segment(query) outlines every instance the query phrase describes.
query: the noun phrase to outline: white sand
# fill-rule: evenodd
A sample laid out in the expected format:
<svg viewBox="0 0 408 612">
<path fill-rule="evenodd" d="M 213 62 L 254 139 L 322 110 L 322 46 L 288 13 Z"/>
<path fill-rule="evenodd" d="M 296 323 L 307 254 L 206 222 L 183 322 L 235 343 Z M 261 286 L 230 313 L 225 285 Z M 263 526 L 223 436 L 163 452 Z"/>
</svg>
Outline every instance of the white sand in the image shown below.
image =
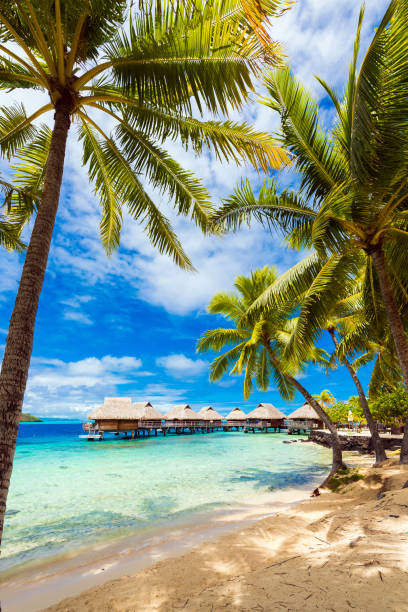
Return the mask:
<svg viewBox="0 0 408 612">
<path fill-rule="evenodd" d="M 92 589 L 49 608 L 47 612 L 97 612 L 172 611 L 181 609 L 192 611 L 251 610 L 268 611 L 283 610 L 298 611 L 331 610 L 338 612 L 355 610 L 367 612 L 408 611 L 408 488 L 402 488 L 408 477 L 408 467 L 390 462 L 384 469 L 368 469 L 366 479 L 349 485 L 343 493 L 328 493 L 237 532 L 207 543 L 180 557 L 164 560 L 132 576 L 125 576 Z"/>
<path fill-rule="evenodd" d="M 273 516 L 256 522 L 238 531 L 202 542 L 184 554 L 155 562 L 158 557 L 151 555 L 151 565 L 137 573 L 130 557 L 126 560 L 110 557 L 119 578 L 103 582 L 112 570 L 102 558 L 107 574 L 98 573 L 98 585 L 89 589 L 93 576 L 89 566 L 83 566 L 75 584 L 71 580 L 72 593 L 84 592 L 47 608 L 48 612 L 98 612 L 173 611 L 178 610 L 214 612 L 227 610 L 244 612 L 252 610 L 273 612 L 277 610 L 298 611 L 315 611 L 408 612 L 408 488 L 402 488 L 408 478 L 408 466 L 399 466 L 394 459 L 381 469 L 365 469 L 367 478 L 347 486 L 342 493 L 327 493 L 295 506 L 290 506 Z M 12 610 L 30 611 L 34 609 L 27 600 L 20 599 L 20 604 Z M 39 579 L 36 591 L 38 597 L 47 595 Z M 55 581 L 64 584 L 64 572 L 55 573 Z M 8 612 L 7 597 L 3 610 Z M 173 554 L 179 554 L 181 550 L 173 550 Z"/>
</svg>

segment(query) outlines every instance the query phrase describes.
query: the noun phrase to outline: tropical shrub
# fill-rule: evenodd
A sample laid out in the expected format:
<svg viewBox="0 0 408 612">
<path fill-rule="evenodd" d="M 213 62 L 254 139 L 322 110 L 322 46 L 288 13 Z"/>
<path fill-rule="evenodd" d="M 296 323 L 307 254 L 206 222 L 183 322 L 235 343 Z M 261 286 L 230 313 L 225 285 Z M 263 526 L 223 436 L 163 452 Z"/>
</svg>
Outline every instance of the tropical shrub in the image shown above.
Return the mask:
<svg viewBox="0 0 408 612">
<path fill-rule="evenodd" d="M 401 386 L 392 391 L 381 393 L 371 404 L 372 413 L 379 423 L 392 427 L 398 427 L 403 425 L 407 414 L 408 414 L 408 400 L 406 392 L 404 388 Z"/>
</svg>

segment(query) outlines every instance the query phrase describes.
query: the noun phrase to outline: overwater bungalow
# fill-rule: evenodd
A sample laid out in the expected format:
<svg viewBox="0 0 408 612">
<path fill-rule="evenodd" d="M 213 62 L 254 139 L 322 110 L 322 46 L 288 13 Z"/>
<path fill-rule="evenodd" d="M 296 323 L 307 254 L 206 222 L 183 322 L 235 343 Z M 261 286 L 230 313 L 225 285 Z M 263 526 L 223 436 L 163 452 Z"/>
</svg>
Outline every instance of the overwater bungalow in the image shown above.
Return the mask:
<svg viewBox="0 0 408 612">
<path fill-rule="evenodd" d="M 161 428 L 164 417 L 163 413 L 158 410 L 154 408 L 150 402 L 133 402 L 133 408 L 139 420 L 139 425 L 149 428 Z"/>
<path fill-rule="evenodd" d="M 285 427 L 284 422 L 286 416 L 271 403 L 261 403 L 247 415 L 246 426 L 246 431 L 258 429 L 268 431 L 268 428 L 272 428 L 276 431 L 279 431 Z"/>
<path fill-rule="evenodd" d="M 323 423 L 316 411 L 306 402 L 302 406 L 293 412 L 287 417 L 286 422 L 289 434 L 295 433 L 306 432 L 312 429 L 318 429 L 323 428 Z"/>
<path fill-rule="evenodd" d="M 200 426 L 200 423 L 204 420 L 198 414 L 194 412 L 188 404 L 179 404 L 181 405 L 176 405 L 168 412 L 164 415 L 165 421 L 165 427 L 168 429 L 175 429 L 176 433 L 182 433 L 185 429 L 189 429 L 191 432 L 195 432 Z"/>
<path fill-rule="evenodd" d="M 232 428 L 238 428 L 245 427 L 247 416 L 239 407 L 235 407 L 226 417 L 227 425 L 228 425 L 227 429 Z"/>
<path fill-rule="evenodd" d="M 94 428 L 100 432 L 128 432 L 137 431 L 139 424 L 139 417 L 132 404 L 131 398 L 106 397 L 103 404 L 97 408 L 88 415 L 88 419 L 94 421 Z"/>
<path fill-rule="evenodd" d="M 222 427 L 222 422 L 223 416 L 216 411 L 210 406 L 202 408 L 198 413 L 198 417 L 199 415 L 204 421 L 202 426 L 206 429 L 214 429 Z"/>
</svg>

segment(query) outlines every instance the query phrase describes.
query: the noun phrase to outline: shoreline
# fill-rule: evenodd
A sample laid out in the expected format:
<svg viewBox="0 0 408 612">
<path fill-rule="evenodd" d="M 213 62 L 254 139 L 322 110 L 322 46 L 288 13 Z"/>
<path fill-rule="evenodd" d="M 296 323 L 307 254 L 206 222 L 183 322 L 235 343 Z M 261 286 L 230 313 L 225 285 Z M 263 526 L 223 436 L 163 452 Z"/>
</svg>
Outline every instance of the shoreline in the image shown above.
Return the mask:
<svg viewBox="0 0 408 612">
<path fill-rule="evenodd" d="M 210 540 L 181 555 L 159 561 L 133 575 L 125 575 L 83 592 L 48 608 L 43 612 L 154 612 L 171 612 L 181 608 L 189 612 L 229 610 L 236 612 L 288 610 L 292 612 L 311 612 L 317 610 L 333 610 L 340 612 L 378 610 L 380 605 L 383 612 L 408 611 L 408 513 L 408 488 L 404 488 L 408 477 L 408 466 L 401 466 L 394 460 L 388 460 L 382 468 L 363 468 L 364 479 L 348 484 L 338 493 L 325 492 L 319 497 L 291 506 L 284 511 L 216 539 Z"/>
<path fill-rule="evenodd" d="M 233 533 L 264 520 L 300 504 L 309 498 L 311 491 L 321 482 L 315 482 L 301 487 L 278 490 L 268 495 L 268 502 L 262 505 L 257 504 L 231 508 L 209 514 L 194 515 L 187 523 L 183 518 L 183 524 L 174 523 L 161 529 L 154 529 L 109 540 L 97 542 L 95 546 L 89 541 L 83 549 L 70 551 L 58 557 L 31 563 L 27 566 L 13 568 L 4 571 L 0 579 L 1 597 L 4 609 L 10 612 L 21 612 L 29 601 L 30 612 L 41 610 L 69 596 L 78 595 L 83 591 L 103 584 L 107 581 L 117 579 L 124 575 L 139 572 L 160 561 L 179 556 L 226 535 Z M 355 467 L 371 462 L 371 458 L 351 453 L 347 460 Z"/>
<path fill-rule="evenodd" d="M 100 541 L 93 549 L 90 541 L 82 550 L 75 550 L 44 561 L 32 562 L 28 566 L 4 571 L 0 579 L 1 602 L 6 612 L 22 612 L 29 601 L 30 612 L 37 612 L 67 597 L 120 577 L 125 574 L 138 572 L 157 562 L 181 555 L 200 546 L 274 515 L 294 505 L 300 504 L 307 499 L 314 485 L 272 492 L 269 504 L 237 507 L 215 513 L 210 518 L 206 515 L 200 517 L 200 523 L 196 523 L 197 515 L 186 525 L 172 525 L 162 530 L 152 529 L 149 533 L 133 534 L 116 538 L 112 541 Z"/>
</svg>

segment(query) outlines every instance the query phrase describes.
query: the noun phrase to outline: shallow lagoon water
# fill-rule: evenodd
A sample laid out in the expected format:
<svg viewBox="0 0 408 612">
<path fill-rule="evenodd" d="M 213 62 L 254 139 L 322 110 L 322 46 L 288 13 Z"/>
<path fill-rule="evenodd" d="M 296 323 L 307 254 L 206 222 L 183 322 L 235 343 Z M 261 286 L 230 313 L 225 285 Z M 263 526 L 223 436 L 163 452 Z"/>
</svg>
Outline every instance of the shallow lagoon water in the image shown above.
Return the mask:
<svg viewBox="0 0 408 612">
<path fill-rule="evenodd" d="M 43 559 L 106 539 L 157 528 L 162 530 L 178 521 L 204 520 L 215 512 L 267 503 L 277 491 L 316 483 L 322 478 L 330 464 L 330 451 L 317 445 L 304 443 L 282 444 L 289 439 L 286 434 L 229 432 L 148 438 L 135 440 L 113 438 L 99 443 L 78 439 L 81 429 L 80 423 L 49 423 L 21 424 L 8 502 L 0 570 L 6 570 L 26 562 Z"/>
</svg>

